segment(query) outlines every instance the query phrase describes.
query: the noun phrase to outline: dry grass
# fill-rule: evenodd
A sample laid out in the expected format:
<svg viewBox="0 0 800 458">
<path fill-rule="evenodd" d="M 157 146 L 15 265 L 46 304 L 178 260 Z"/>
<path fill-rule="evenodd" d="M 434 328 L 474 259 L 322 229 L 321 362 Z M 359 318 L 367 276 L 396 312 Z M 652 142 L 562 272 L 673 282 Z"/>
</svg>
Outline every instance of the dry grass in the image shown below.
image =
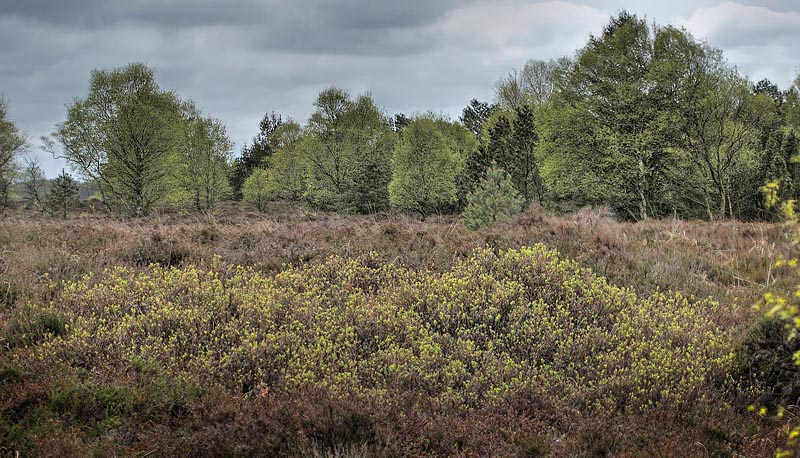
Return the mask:
<svg viewBox="0 0 800 458">
<path fill-rule="evenodd" d="M 793 248 L 780 224 L 667 220 L 630 223 L 615 221 L 606 211 L 586 210 L 564 217 L 548 216 L 533 208 L 512 221 L 479 231 L 469 231 L 455 216 L 433 217 L 424 222 L 402 215 L 347 216 L 280 207 L 272 214 L 253 213 L 230 204 L 214 216 L 157 216 L 141 220 L 122 220 L 105 217 L 87 217 L 58 221 L 35 215 L 19 214 L 0 220 L 0 304 L 14 302 L 16 297 L 33 298 L 45 293 L 49 284 L 77 278 L 85 273 L 99 271 L 110 265 L 145 266 L 151 262 L 165 265 L 206 264 L 216 255 L 228 263 L 249 265 L 263 271 L 277 271 L 287 264 L 296 265 L 333 255 L 360 256 L 374 251 L 383 261 L 443 271 L 478 247 L 516 248 L 541 242 L 609 278 L 612 283 L 633 288 L 644 294 L 669 289 L 700 297 L 712 296 L 719 301 L 748 307 L 763 294 L 765 288 L 782 279 L 771 264 Z"/>
<path fill-rule="evenodd" d="M 395 399 L 391 406 L 366 406 L 322 393 L 298 393 L 318 401 L 247 399 L 226 394 L 207 397 L 192 409 L 176 404 L 174 393 L 152 394 L 137 438 L 98 437 L 89 445 L 82 442 L 93 433 L 62 426 L 63 418 L 35 412 L 42 399 L 60 399 L 37 378 L 2 370 L 9 354 L 0 349 L 0 391 L 9 390 L 6 404 L 45 436 L 34 448 L 50 447 L 55 455 L 79 455 L 90 449 L 103 455 L 102 444 L 136 443 L 138 451 L 158 450 L 177 453 L 184 445 L 189 456 L 258 455 L 258 450 L 287 450 L 304 447 L 314 456 L 358 456 L 373 453 L 408 457 L 407 451 L 426 450 L 429 456 L 444 456 L 465 448 L 505 456 L 508 444 L 533 456 L 550 453 L 554 456 L 606 456 L 633 450 L 653 456 L 674 456 L 675 444 L 692 444 L 680 456 L 728 456 L 735 452 L 751 456 L 768 456 L 781 439 L 776 427 L 753 418 L 744 408 L 754 399 L 753 389 L 771 390 L 762 370 L 750 366 L 751 353 L 762 355 L 781 342 L 780 336 L 761 336 L 752 344 L 756 313 L 752 308 L 767 289 L 788 289 L 791 279 L 772 267 L 774 260 L 790 256 L 794 249 L 781 224 L 666 220 L 629 223 L 616 221 L 607 211 L 587 209 L 568 216 L 549 216 L 535 207 L 509 222 L 471 232 L 454 216 L 433 217 L 424 222 L 404 215 L 343 216 L 276 204 L 268 214 L 257 213 L 245 205 L 227 204 L 213 215 L 155 216 L 139 220 L 124 220 L 93 214 L 61 221 L 18 210 L 0 221 L 0 346 L 23 353 L 47 334 L 60 334 L 63 325 L 52 308 L 38 309 L 61 295 L 62 284 L 114 265 L 142 269 L 153 263 L 168 266 L 211 266 L 216 256 L 226 264 L 250 266 L 263 273 L 274 273 L 293 265 L 321 262 L 332 255 L 359 257 L 444 273 L 481 246 L 499 250 L 543 243 L 616 283 L 645 295 L 669 290 L 700 298 L 712 297 L 722 304 L 714 321 L 743 344 L 742 367 L 731 368 L 731 379 L 704 394 L 692 409 L 611 425 L 602 419 L 550 405 L 540 392 L 520 393 L 503 408 L 453 416 L 428 417 L 414 399 Z M 107 392 L 72 390 L 90 397 L 90 406 L 106 406 L 120 395 L 112 385 Z M 180 421 L 186 436 L 169 445 L 171 422 Z M 796 377 L 792 367 L 770 368 L 768 378 Z M 570 423 L 569 437 L 553 441 L 553 429 Z M 124 455 L 134 449 L 113 447 L 105 452 Z M 47 435 L 49 429 L 60 431 L 59 439 Z M 344 435 L 350 441 L 347 447 L 336 441 Z M 100 425 L 106 435 L 114 426 Z M 0 427 L 16 420 L 0 419 Z M 402 445 L 411 438 L 423 442 Z M 770 354 L 790 354 L 784 349 Z"/>
</svg>

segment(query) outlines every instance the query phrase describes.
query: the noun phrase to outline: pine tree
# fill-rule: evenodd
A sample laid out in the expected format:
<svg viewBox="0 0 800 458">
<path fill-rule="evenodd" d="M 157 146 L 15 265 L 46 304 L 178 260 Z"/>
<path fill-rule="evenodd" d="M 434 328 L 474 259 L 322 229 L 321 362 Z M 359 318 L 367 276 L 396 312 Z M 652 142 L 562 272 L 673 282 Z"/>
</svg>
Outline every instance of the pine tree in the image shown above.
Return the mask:
<svg viewBox="0 0 800 458">
<path fill-rule="evenodd" d="M 784 137 L 781 147 L 781 152 L 785 161 L 788 174 L 793 186 L 792 192 L 789 194 L 792 199 L 798 199 L 798 195 L 800 194 L 800 174 L 800 164 L 796 163 L 798 152 L 798 139 L 793 129 Z"/>
<path fill-rule="evenodd" d="M 514 188 L 510 175 L 502 169 L 496 166 L 491 166 L 486 173 L 486 177 L 482 180 L 474 191 L 467 196 L 467 204 L 463 216 L 465 225 L 471 229 L 475 229 L 492 224 L 496 222 L 510 219 L 523 208 L 524 200 Z"/>
<path fill-rule="evenodd" d="M 241 157 L 235 159 L 230 170 L 230 183 L 233 193 L 235 199 L 243 199 L 242 188 L 244 183 L 253 171 L 263 166 L 265 161 L 273 155 L 275 149 L 271 141 L 272 134 L 282 126 L 284 122 L 281 115 L 271 112 L 264 115 L 259 125 L 259 133 L 253 137 L 252 145 L 246 145 L 242 150 Z"/>
<path fill-rule="evenodd" d="M 476 139 L 479 139 L 483 130 L 483 125 L 489 118 L 492 112 L 496 108 L 492 104 L 491 106 L 486 102 L 482 102 L 476 99 L 472 99 L 467 107 L 463 109 L 461 117 L 459 119 L 461 122 L 466 127 L 475 135 Z"/>
<path fill-rule="evenodd" d="M 538 140 L 538 135 L 535 128 L 533 111 L 528 105 L 516 109 L 516 116 L 512 122 L 511 159 L 507 164 L 501 164 L 511 176 L 513 184 L 525 201 L 528 204 L 534 200 L 541 202 L 544 190 L 534 153 Z"/>
<path fill-rule="evenodd" d="M 68 174 L 64 170 L 53 182 L 52 187 L 45 199 L 46 206 L 52 215 L 59 215 L 63 218 L 67 218 L 67 211 L 78 205 L 79 199 L 79 188 L 77 182 Z"/>
<path fill-rule="evenodd" d="M 466 179 L 463 191 L 465 195 L 473 191 L 485 176 L 488 169 L 495 163 L 505 166 L 513 155 L 511 151 L 512 146 L 511 142 L 512 134 L 511 122 L 506 114 L 500 114 L 493 125 L 487 129 L 488 140 L 478 148 L 467 158 L 464 175 Z"/>
</svg>

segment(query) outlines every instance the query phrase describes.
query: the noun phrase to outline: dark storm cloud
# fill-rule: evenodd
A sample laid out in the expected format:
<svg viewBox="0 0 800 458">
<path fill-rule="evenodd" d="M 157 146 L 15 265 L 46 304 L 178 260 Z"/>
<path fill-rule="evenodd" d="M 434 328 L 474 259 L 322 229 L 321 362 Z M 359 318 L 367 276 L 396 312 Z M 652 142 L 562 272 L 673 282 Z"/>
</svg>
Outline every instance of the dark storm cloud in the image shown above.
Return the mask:
<svg viewBox="0 0 800 458">
<path fill-rule="evenodd" d="M 449 9 L 471 3 L 452 0 L 365 1 L 361 0 L 343 0 L 339 1 L 321 0 L 304 1 L 276 0 L 269 1 L 255 0 L 224 1 L 216 0 L 147 0 L 125 1 L 89 0 L 56 1 L 52 0 L 6 0 L 3 10 L 10 15 L 44 22 L 58 27 L 104 28 L 124 23 L 181 27 L 188 27 L 212 25 L 260 25 L 264 28 L 290 32 L 296 36 L 302 32 L 323 32 L 327 30 L 344 30 L 361 31 L 413 27 L 435 22 Z"/>
<path fill-rule="evenodd" d="M 123 23 L 134 23 L 182 26 L 256 23 L 263 20 L 270 10 L 269 3 L 256 0 L 246 0 L 233 2 L 206 0 L 201 1 L 185 0 L 160 1 L 156 0 L 113 1 L 103 0 L 5 0 L 2 10 L 11 15 L 44 22 L 50 25 L 61 27 L 103 28 Z"/>
<path fill-rule="evenodd" d="M 610 16 L 623 8 L 661 23 L 685 25 L 695 34 L 724 49 L 728 58 L 750 75 L 767 74 L 783 87 L 791 80 L 789 69 L 800 62 L 793 44 L 799 40 L 795 1 L 786 0 L 743 1 L 739 4 L 716 0 L 651 2 L 645 0 L 545 1 L 517 0 L 337 0 L 176 0 L 0 0 L 0 92 L 9 100 L 11 118 L 27 131 L 34 145 L 32 154 L 41 154 L 48 174 L 55 175 L 64 164 L 46 157 L 36 147 L 38 137 L 50 132 L 65 115 L 64 105 L 86 93 L 90 71 L 95 68 L 109 69 L 139 60 L 154 68 L 160 85 L 196 102 L 203 110 L 223 121 L 238 149 L 251 138 L 264 111 L 273 111 L 304 121 L 312 110 L 315 97 L 325 86 L 336 85 L 354 94 L 369 92 L 388 114 L 432 110 L 456 116 L 471 98 L 492 99 L 494 81 L 514 68 L 520 68 L 528 58 L 546 59 L 574 53 L 592 33 L 598 33 Z M 758 50 L 746 47 L 758 42 Z"/>
</svg>

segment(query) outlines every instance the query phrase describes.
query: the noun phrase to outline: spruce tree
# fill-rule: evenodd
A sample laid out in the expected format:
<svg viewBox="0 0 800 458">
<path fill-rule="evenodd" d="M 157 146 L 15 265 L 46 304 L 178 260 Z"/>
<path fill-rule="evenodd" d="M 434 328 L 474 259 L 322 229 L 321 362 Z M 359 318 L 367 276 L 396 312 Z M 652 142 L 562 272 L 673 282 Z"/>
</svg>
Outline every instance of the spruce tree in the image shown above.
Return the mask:
<svg viewBox="0 0 800 458">
<path fill-rule="evenodd" d="M 46 205 L 49 211 L 53 215 L 59 215 L 66 219 L 68 210 L 76 207 L 79 201 L 79 188 L 77 182 L 68 174 L 62 170 L 62 172 L 53 182 L 51 189 L 45 199 Z"/>
<path fill-rule="evenodd" d="M 242 150 L 241 157 L 235 159 L 230 170 L 230 183 L 233 193 L 233 197 L 238 200 L 243 198 L 242 189 L 244 183 L 251 174 L 258 168 L 263 166 L 266 160 L 272 156 L 275 150 L 274 146 L 271 141 L 272 134 L 278 130 L 284 123 L 282 116 L 272 112 L 265 114 L 259 124 L 259 133 L 253 137 L 252 145 L 246 145 Z"/>
<path fill-rule="evenodd" d="M 467 198 L 467 206 L 464 211 L 463 218 L 465 225 L 471 229 L 477 229 L 494 223 L 498 221 L 509 220 L 523 209 L 524 200 L 514 188 L 510 175 L 501 168 L 493 166 L 487 170 L 485 178 L 479 183 L 477 187 Z"/>
<path fill-rule="evenodd" d="M 784 158 L 789 177 L 791 180 L 793 187 L 791 194 L 790 193 L 792 199 L 798 199 L 798 195 L 800 195 L 800 185 L 800 165 L 795 161 L 798 154 L 798 139 L 793 129 L 787 134 L 784 138 L 781 147 L 781 152 Z"/>
<path fill-rule="evenodd" d="M 462 191 L 464 195 L 468 194 L 474 190 L 485 176 L 488 169 L 494 164 L 506 165 L 513 155 L 511 150 L 512 146 L 512 131 L 511 122 L 506 114 L 500 114 L 493 125 L 487 129 L 488 140 L 473 152 L 467 159 L 464 173 L 465 177 L 464 189 Z"/>
<path fill-rule="evenodd" d="M 512 156 L 508 164 L 501 164 L 511 176 L 514 186 L 526 202 L 530 203 L 534 200 L 541 202 L 544 189 L 534 152 L 539 139 L 535 127 L 533 110 L 527 106 L 522 106 L 516 110 L 516 116 L 512 123 L 511 152 Z"/>
</svg>

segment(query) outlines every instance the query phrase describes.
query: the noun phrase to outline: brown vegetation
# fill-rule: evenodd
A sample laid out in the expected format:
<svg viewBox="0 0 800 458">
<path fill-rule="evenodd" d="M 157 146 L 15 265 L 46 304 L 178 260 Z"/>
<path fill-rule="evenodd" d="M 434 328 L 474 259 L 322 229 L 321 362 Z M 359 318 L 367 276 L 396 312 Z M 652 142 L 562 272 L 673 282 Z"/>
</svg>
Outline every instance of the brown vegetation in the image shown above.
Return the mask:
<svg viewBox="0 0 800 458">
<path fill-rule="evenodd" d="M 479 456 L 769 456 L 781 440 L 778 428 L 746 411 L 749 403 L 775 404 L 795 395 L 796 370 L 787 361 L 780 330 L 772 324 L 760 324 L 752 307 L 768 288 L 786 288 L 781 273 L 771 266 L 776 259 L 790 256 L 793 248 L 781 224 L 666 220 L 634 223 L 617 222 L 607 211 L 589 209 L 563 217 L 549 216 L 534 208 L 509 222 L 469 232 L 456 217 L 432 217 L 423 222 L 401 215 L 343 216 L 276 205 L 266 216 L 232 204 L 212 216 L 158 216 L 137 220 L 120 220 L 94 215 L 59 222 L 20 211 L 0 221 L 0 400 L 0 445 L 57 456 L 111 455 L 138 456 L 151 452 L 166 456 Z M 63 284 L 112 266 L 125 266 L 145 272 L 148 265 L 181 266 L 245 265 L 269 276 L 292 266 L 323 263 L 332 255 L 441 273 L 448 271 L 485 245 L 497 251 L 533 245 L 540 242 L 645 298 L 658 291 L 674 291 L 699 298 L 711 297 L 722 305 L 714 309 L 714 325 L 730 336 L 739 353 L 727 377 L 714 377 L 687 407 L 664 407 L 652 412 L 602 414 L 553 397 L 546 389 L 530 385 L 493 404 L 474 409 L 448 408 L 410 390 L 406 396 L 368 397 L 339 395 L 314 387 L 275 392 L 246 387 L 232 391 L 186 378 L 145 361 L 131 368 L 105 368 L 103 375 L 58 368 L 30 363 L 29 355 L 52 337 L 66 334 L 70 311 L 59 310 Z"/>
</svg>

